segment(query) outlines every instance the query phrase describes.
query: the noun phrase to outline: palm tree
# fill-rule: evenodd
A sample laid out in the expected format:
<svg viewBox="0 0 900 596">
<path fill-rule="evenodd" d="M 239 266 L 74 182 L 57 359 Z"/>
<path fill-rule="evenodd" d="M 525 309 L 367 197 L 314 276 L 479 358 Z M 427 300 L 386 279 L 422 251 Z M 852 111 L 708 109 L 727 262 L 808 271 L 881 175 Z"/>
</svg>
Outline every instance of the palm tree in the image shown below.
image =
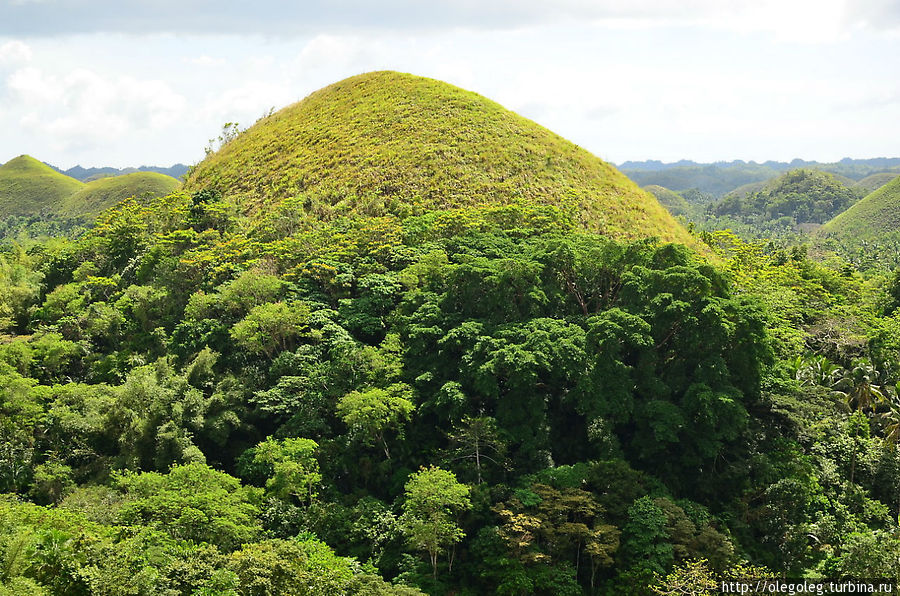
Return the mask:
<svg viewBox="0 0 900 596">
<path fill-rule="evenodd" d="M 886 398 L 881 386 L 874 384 L 879 375 L 871 360 L 861 359 L 856 361 L 851 369 L 838 381 L 836 386 L 843 387 L 835 392 L 843 397 L 848 406 L 861 413 L 873 412 L 877 404 L 886 402 Z M 851 462 L 850 481 L 852 485 L 854 480 L 858 446 L 858 434 L 854 431 L 854 447 Z"/>
<path fill-rule="evenodd" d="M 841 368 L 837 365 L 829 361 L 825 356 L 810 354 L 805 356 L 797 356 L 792 363 L 795 378 L 802 385 L 814 385 L 821 386 L 833 389 L 841 378 Z"/>
<path fill-rule="evenodd" d="M 874 384 L 880 374 L 870 360 L 860 359 L 855 362 L 852 368 L 848 371 L 835 383 L 835 387 L 839 387 L 836 393 L 842 396 L 848 405 L 855 410 L 864 412 L 873 410 L 877 404 L 885 402 L 886 398 L 880 385 Z"/>
<path fill-rule="evenodd" d="M 882 424 L 883 440 L 885 444 L 895 448 L 900 440 L 900 402 L 895 398 L 888 401 L 889 405 L 889 409 L 881 414 Z M 899 512 L 900 510 L 900 495 L 898 495 L 898 501 L 897 506 Z"/>
</svg>

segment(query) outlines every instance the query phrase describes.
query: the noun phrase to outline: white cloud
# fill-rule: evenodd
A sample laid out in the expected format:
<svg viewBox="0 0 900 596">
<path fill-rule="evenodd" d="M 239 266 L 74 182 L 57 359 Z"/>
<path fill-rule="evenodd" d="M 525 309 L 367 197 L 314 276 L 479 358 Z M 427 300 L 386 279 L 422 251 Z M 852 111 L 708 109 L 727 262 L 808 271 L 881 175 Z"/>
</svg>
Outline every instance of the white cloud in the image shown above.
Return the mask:
<svg viewBox="0 0 900 596">
<path fill-rule="evenodd" d="M 20 114 L 20 125 L 37 136 L 44 135 L 56 148 L 89 147 L 119 139 L 133 133 L 171 125 L 185 111 L 186 99 L 171 89 L 165 82 L 153 80 L 139 80 L 129 76 L 106 77 L 87 69 L 79 69 L 61 76 L 47 73 L 35 67 L 27 67 L 15 71 L 7 80 L 9 111 Z"/>
<path fill-rule="evenodd" d="M 339 36 L 324 34 L 315 37 L 306 44 L 298 56 L 296 62 L 298 67 L 302 70 L 313 69 L 323 67 L 345 66 L 361 62 L 367 57 L 362 40 L 354 36 Z"/>
<path fill-rule="evenodd" d="M 222 58 L 216 58 L 206 55 L 202 55 L 196 57 L 184 58 L 183 62 L 196 66 L 205 67 L 221 66 L 227 64 L 226 60 Z"/>
<path fill-rule="evenodd" d="M 18 40 L 12 40 L 0 45 L 0 65 L 18 65 L 29 62 L 32 58 L 33 54 L 31 48 L 23 42 Z"/>
<path fill-rule="evenodd" d="M 508 30 L 557 23 L 606 22 L 628 27 L 651 27 L 681 25 L 698 25 L 735 30 L 767 31 L 790 41 L 833 41 L 860 26 L 872 29 L 896 29 L 900 21 L 900 11 L 895 0 L 658 0 L 554 0 L 456 0 L 452 2 L 423 2 L 419 0 L 383 0 L 375 4 L 367 0 L 308 0 L 288 4 L 279 0 L 258 0 L 254 3 L 213 3 L 209 0 L 187 3 L 164 0 L 152 3 L 135 0 L 58 0 L 51 2 L 17 0 L 0 4 L 0 34 L 46 36 L 67 33 L 120 32 L 135 34 L 149 34 L 165 32 L 277 36 L 324 33 L 338 35 L 350 32 L 407 32 L 469 30 Z M 177 19 L 169 16 L 177 11 Z"/>
<path fill-rule="evenodd" d="M 242 128 L 250 125 L 274 107 L 278 109 L 299 99 L 292 90 L 290 85 L 258 80 L 251 80 L 237 87 L 230 88 L 218 93 L 206 101 L 198 111 L 198 119 L 208 124 L 214 132 L 225 122 L 238 122 Z"/>
</svg>

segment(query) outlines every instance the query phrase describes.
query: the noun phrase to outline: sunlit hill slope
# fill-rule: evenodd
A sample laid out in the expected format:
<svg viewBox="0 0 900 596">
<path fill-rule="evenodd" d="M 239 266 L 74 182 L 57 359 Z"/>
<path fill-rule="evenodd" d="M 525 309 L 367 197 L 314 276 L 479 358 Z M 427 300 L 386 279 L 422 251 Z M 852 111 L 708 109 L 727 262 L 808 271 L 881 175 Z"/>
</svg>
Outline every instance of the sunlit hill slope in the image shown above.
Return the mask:
<svg viewBox="0 0 900 596">
<path fill-rule="evenodd" d="M 250 214 L 266 211 L 266 206 L 291 198 L 302 197 L 308 210 L 323 218 L 344 215 L 391 215 L 403 217 L 435 210 L 520 203 L 556 206 L 571 216 L 581 228 L 627 238 L 651 236 L 696 245 L 693 239 L 650 194 L 642 190 L 612 166 L 565 139 L 479 95 L 436 80 L 393 72 L 374 72 L 346 79 L 313 93 L 305 99 L 263 119 L 200 163 L 185 182 L 186 190 L 215 189 Z"/>
</svg>

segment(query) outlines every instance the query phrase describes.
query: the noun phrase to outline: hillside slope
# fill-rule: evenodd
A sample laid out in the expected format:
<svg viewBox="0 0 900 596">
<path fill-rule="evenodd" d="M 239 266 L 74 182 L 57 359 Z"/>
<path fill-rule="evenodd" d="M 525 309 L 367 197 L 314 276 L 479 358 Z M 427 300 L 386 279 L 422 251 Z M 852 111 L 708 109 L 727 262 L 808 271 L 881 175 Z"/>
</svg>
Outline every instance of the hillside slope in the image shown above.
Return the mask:
<svg viewBox="0 0 900 596">
<path fill-rule="evenodd" d="M 658 185 L 650 185 L 643 188 L 652 194 L 673 216 L 686 215 L 690 210 L 690 206 L 686 199 L 678 193 Z"/>
<path fill-rule="evenodd" d="M 479 95 L 439 81 L 395 72 L 372 72 L 347 79 L 322 89 L 262 120 L 199 164 L 185 183 L 186 190 L 215 189 L 251 214 L 289 198 L 301 196 L 307 208 L 324 218 L 342 215 L 392 215 L 400 217 L 449 208 L 491 206 L 520 202 L 558 206 L 586 229 L 618 237 L 654 237 L 696 245 L 695 241 L 650 194 L 642 190 L 613 167 L 565 139 Z"/>
<path fill-rule="evenodd" d="M 863 240 L 875 240 L 896 232 L 900 229 L 900 176 L 871 193 L 842 213 L 835 217 L 822 228 L 823 233 L 830 234 L 846 240 L 856 241 Z"/>
<path fill-rule="evenodd" d="M 861 191 L 866 195 L 880 188 L 900 176 L 897 172 L 880 172 L 882 173 L 873 174 L 860 180 L 853 185 L 853 188 Z"/>
<path fill-rule="evenodd" d="M 106 209 L 127 198 L 146 194 L 161 196 L 171 193 L 179 187 L 180 183 L 172 177 L 162 174 L 150 172 L 137 172 L 118 176 L 100 178 L 89 182 L 76 192 L 65 198 L 62 202 L 60 212 L 65 215 L 74 217 L 83 216 L 94 216 Z"/>
<path fill-rule="evenodd" d="M 85 185 L 79 181 L 57 172 L 45 164 L 27 155 L 21 155 L 0 166 L 0 218 L 18 215 L 32 215 L 57 212 L 65 198 L 82 189 Z"/>
</svg>

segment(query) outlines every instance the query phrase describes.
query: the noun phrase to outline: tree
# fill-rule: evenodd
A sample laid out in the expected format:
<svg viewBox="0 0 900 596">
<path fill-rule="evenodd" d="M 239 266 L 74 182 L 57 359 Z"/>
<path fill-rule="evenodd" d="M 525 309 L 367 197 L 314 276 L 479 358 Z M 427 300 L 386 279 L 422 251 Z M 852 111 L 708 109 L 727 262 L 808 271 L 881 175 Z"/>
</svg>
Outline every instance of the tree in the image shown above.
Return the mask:
<svg viewBox="0 0 900 596">
<path fill-rule="evenodd" d="M 181 466 L 173 466 L 168 474 L 149 472 L 138 474 L 127 472 L 116 477 L 118 487 L 127 497 L 118 514 L 118 523 L 148 526 L 159 529 L 177 539 L 211 543 L 228 552 L 256 539 L 263 530 L 257 518 L 260 489 L 242 486 L 236 478 L 210 468 L 204 464 L 195 463 Z"/>
<path fill-rule="evenodd" d="M 478 485 L 482 484 L 482 466 L 484 462 L 489 462 L 499 467 L 503 466 L 506 447 L 504 441 L 500 438 L 495 418 L 485 416 L 471 417 L 465 416 L 460 426 L 455 427 L 449 437 L 454 447 L 450 452 L 451 460 L 456 461 L 468 461 L 475 464 Z"/>
<path fill-rule="evenodd" d="M 657 573 L 663 573 L 671 564 L 674 558 L 673 547 L 669 541 L 670 537 L 666 529 L 666 516 L 660 507 L 648 496 L 644 496 L 634 502 L 628 511 L 629 522 L 624 526 L 622 545 L 623 555 L 633 568 L 645 569 Z"/>
<path fill-rule="evenodd" d="M 279 302 L 264 304 L 253 308 L 244 319 L 235 324 L 231 331 L 231 336 L 238 345 L 256 354 L 263 354 L 269 358 L 274 357 L 278 352 L 290 349 L 296 339 L 302 336 L 306 330 L 310 312 L 308 307 L 302 303 L 290 303 Z"/>
<path fill-rule="evenodd" d="M 365 443 L 370 445 L 374 442 L 381 443 L 386 459 L 391 458 L 385 435 L 386 430 L 397 429 L 409 419 L 414 407 L 410 399 L 413 389 L 402 383 L 396 383 L 385 389 L 374 388 L 363 391 L 354 391 L 344 396 L 337 405 L 338 414 L 349 428 L 352 434 L 360 436 Z"/>
<path fill-rule="evenodd" d="M 586 557 L 590 563 L 590 585 L 593 591 L 598 568 L 613 566 L 613 556 L 619 547 L 620 530 L 606 522 L 606 513 L 592 493 L 576 488 L 564 488 L 560 490 L 544 484 L 533 484 L 528 491 L 521 491 L 507 503 L 496 506 L 494 510 L 505 523 L 497 530 L 500 537 L 504 539 L 513 557 L 532 573 L 536 571 L 535 564 L 550 564 L 571 563 L 577 578 L 582 559 Z"/>
<path fill-rule="evenodd" d="M 273 472 L 266 484 L 266 489 L 280 498 L 286 499 L 292 496 L 311 504 L 317 493 L 316 487 L 322 480 L 315 454 L 318 444 L 313 440 L 301 438 L 289 438 L 278 441 L 270 437 L 255 447 L 254 462 L 258 464 L 266 464 L 272 467 Z"/>
<path fill-rule="evenodd" d="M 875 384 L 878 373 L 871 361 L 863 360 L 858 360 L 839 382 L 843 389 L 835 392 L 843 397 L 848 405 L 855 409 L 856 416 L 851 419 L 851 428 L 853 432 L 854 447 L 852 456 L 849 482 L 854 482 L 858 446 L 858 437 L 860 429 L 864 429 L 866 436 L 868 436 L 868 422 L 863 413 L 873 410 L 877 404 L 885 402 L 886 398 L 880 386 Z"/>
<path fill-rule="evenodd" d="M 838 392 L 845 400 L 847 404 L 858 411 L 872 410 L 876 404 L 886 401 L 881 386 L 874 384 L 879 374 L 871 362 L 867 360 L 858 360 L 839 382 L 841 388 Z"/>
<path fill-rule="evenodd" d="M 453 473 L 431 465 L 411 475 L 405 486 L 405 499 L 402 506 L 401 524 L 410 544 L 417 549 L 428 553 L 433 571 L 433 578 L 437 577 L 438 558 L 440 554 L 463 539 L 465 534 L 455 521 L 458 514 L 471 508 L 468 487 L 458 482 Z M 452 570 L 453 557 L 451 553 L 449 565 Z"/>
</svg>

